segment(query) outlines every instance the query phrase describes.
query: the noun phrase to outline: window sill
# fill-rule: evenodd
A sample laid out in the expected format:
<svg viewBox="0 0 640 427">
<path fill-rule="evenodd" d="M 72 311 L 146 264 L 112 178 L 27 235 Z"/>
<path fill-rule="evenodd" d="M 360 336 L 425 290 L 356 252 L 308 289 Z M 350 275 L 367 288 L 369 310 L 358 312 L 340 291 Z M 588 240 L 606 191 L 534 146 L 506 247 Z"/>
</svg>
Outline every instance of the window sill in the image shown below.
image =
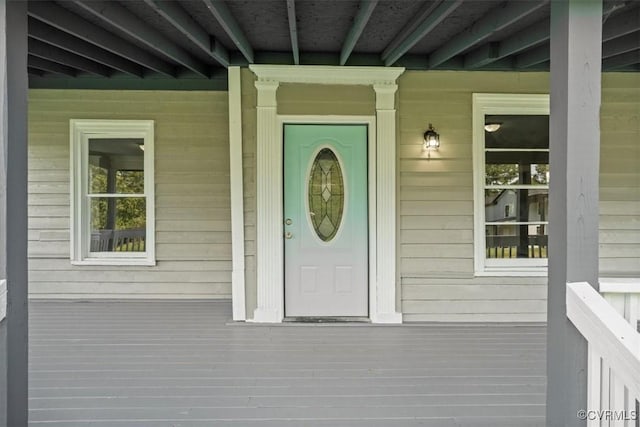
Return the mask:
<svg viewBox="0 0 640 427">
<path fill-rule="evenodd" d="M 73 260 L 71 262 L 72 265 L 81 266 L 150 266 L 148 267 L 156 266 L 155 260 L 141 259 L 113 259 L 115 258 L 108 259 L 103 258 L 99 259 L 95 259 Z"/>
<path fill-rule="evenodd" d="M 531 269 L 488 269 L 481 271 L 477 271 L 473 274 L 477 277 L 548 277 L 548 271 L 546 267 L 545 268 Z"/>
</svg>

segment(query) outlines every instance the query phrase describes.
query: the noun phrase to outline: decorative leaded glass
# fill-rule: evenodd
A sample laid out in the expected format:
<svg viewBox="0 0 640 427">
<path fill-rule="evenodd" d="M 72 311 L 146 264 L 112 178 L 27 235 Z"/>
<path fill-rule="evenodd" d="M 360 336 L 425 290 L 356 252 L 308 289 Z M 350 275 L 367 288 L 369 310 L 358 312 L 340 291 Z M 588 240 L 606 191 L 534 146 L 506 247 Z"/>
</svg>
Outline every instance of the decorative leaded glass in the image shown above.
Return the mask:
<svg viewBox="0 0 640 427">
<path fill-rule="evenodd" d="M 309 203 L 309 214 L 315 231 L 319 238 L 326 242 L 331 241 L 339 230 L 344 208 L 344 183 L 342 173 L 338 159 L 332 150 L 324 147 L 317 155 L 312 165 L 309 180 L 309 189 L 308 193 Z"/>
</svg>

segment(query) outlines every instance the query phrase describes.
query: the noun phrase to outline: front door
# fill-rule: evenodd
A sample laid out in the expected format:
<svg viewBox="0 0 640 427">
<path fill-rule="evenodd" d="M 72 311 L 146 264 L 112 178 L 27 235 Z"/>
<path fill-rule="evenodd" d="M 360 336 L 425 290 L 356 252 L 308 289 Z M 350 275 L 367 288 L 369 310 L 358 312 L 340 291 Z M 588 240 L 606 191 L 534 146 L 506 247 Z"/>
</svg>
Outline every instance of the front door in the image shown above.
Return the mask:
<svg viewBox="0 0 640 427">
<path fill-rule="evenodd" d="M 363 317 L 368 315 L 368 268 L 367 125 L 286 124 L 284 128 L 284 179 L 285 285 L 285 313 L 287 317 L 342 317 L 352 316 Z"/>
</svg>

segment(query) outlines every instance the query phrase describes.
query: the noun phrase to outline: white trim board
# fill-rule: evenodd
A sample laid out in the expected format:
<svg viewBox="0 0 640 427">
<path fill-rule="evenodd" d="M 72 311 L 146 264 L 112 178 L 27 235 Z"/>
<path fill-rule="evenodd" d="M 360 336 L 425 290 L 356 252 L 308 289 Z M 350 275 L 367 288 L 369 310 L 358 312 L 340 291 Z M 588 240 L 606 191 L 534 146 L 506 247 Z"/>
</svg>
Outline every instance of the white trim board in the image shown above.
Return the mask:
<svg viewBox="0 0 640 427">
<path fill-rule="evenodd" d="M 220 296 L 205 294 L 188 294 L 166 293 L 141 293 L 137 294 L 125 293 L 62 293 L 58 292 L 48 293 L 43 293 L 37 292 L 29 295 L 29 300 L 111 300 L 115 301 L 134 300 L 173 300 L 214 301 L 229 301 L 229 296 Z"/>
<path fill-rule="evenodd" d="M 0 322 L 5 319 L 6 315 L 7 305 L 7 289 L 6 280 L 0 280 Z"/>
<path fill-rule="evenodd" d="M 277 65 L 249 65 L 249 69 L 261 80 L 289 83 L 325 84 L 354 85 L 395 84 L 395 80 L 403 73 L 405 69 L 401 67 L 346 67 L 326 66 L 304 65 L 299 66 Z"/>
<path fill-rule="evenodd" d="M 375 165 L 369 168 L 369 183 L 375 183 L 375 205 L 370 206 L 370 225 L 376 235 L 369 239 L 375 245 L 370 254 L 370 264 L 374 264 L 375 271 L 370 277 L 370 317 L 373 323 L 402 323 L 402 315 L 396 309 L 396 123 L 395 97 L 397 86 L 395 81 L 405 68 L 359 67 L 249 65 L 258 78 L 255 85 L 258 92 L 257 113 L 257 267 L 257 307 L 251 321 L 261 323 L 279 323 L 284 319 L 283 225 L 283 202 L 282 174 L 272 171 L 282 171 L 282 124 L 285 119 L 319 123 L 354 122 L 360 120 L 369 124 L 375 135 L 369 142 L 375 141 Z M 372 85 L 376 95 L 376 120 L 369 116 L 308 116 L 278 117 L 276 93 L 280 83 Z"/>
<path fill-rule="evenodd" d="M 241 80 L 241 74 L 240 67 L 229 67 L 228 71 L 229 123 L 230 172 L 231 206 L 232 260 L 232 315 L 234 321 L 242 321 L 246 319 L 245 299 L 245 252 L 243 186 L 242 129 Z"/>
</svg>

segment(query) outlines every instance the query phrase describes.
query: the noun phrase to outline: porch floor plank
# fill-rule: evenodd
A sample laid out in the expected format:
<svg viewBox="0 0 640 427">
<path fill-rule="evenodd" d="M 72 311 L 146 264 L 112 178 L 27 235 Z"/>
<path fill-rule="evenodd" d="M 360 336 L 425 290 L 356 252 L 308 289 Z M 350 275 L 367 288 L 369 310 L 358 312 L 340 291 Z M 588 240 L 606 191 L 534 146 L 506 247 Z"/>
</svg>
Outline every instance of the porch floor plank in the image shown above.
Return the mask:
<svg viewBox="0 0 640 427">
<path fill-rule="evenodd" d="M 375 326 L 363 324 L 288 324 L 275 326 L 230 324 L 231 310 L 229 301 L 95 301 L 91 302 L 33 301 L 30 305 L 30 332 L 29 425 L 53 427 L 106 426 L 122 427 L 299 426 L 385 426 L 479 426 L 544 426 L 546 330 L 543 324 L 409 324 L 401 326 Z"/>
</svg>

